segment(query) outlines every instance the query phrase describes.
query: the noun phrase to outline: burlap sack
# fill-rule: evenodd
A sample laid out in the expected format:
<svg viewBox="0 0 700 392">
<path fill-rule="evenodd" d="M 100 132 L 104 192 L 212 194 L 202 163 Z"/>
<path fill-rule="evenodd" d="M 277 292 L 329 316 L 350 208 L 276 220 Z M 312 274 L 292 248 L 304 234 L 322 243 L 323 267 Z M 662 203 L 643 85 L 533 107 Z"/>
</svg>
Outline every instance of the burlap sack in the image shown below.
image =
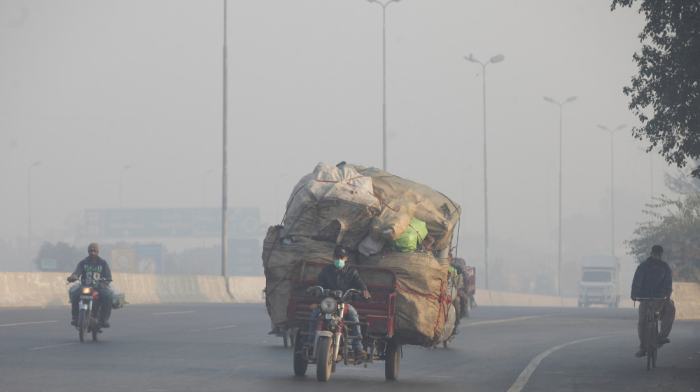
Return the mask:
<svg viewBox="0 0 700 392">
<path fill-rule="evenodd" d="M 415 213 L 417 206 L 415 202 L 404 200 L 383 200 L 384 203 L 380 214 L 372 220 L 370 227 L 370 235 L 374 240 L 381 241 L 393 241 L 399 238 L 406 230 Z"/>
<path fill-rule="evenodd" d="M 313 172 L 303 177 L 295 187 L 290 196 L 284 221 L 285 237 L 295 236 L 308 237 L 316 240 L 342 244 L 351 249 L 355 249 L 357 245 L 367 234 L 372 218 L 380 213 L 380 202 L 373 194 L 372 182 L 371 178 L 360 176 L 351 165 L 332 166 L 320 162 Z"/>
<path fill-rule="evenodd" d="M 272 322 L 276 326 L 284 328 L 287 326 L 287 314 L 289 301 L 291 294 L 291 278 L 294 265 L 302 261 L 332 264 L 334 260 L 333 255 L 334 244 L 326 242 L 321 242 L 302 237 L 295 237 L 293 243 L 287 243 L 278 237 L 282 226 L 272 226 L 268 230 L 263 246 L 262 260 L 266 279 L 266 306 Z M 303 279 L 316 279 L 322 266 L 310 266 L 303 269 Z M 351 252 L 347 264 L 352 265 L 356 264 L 356 255 Z M 301 268 L 296 274 L 302 273 Z"/>
<path fill-rule="evenodd" d="M 397 199 L 419 203 L 413 216 L 422 221 L 426 222 L 429 235 L 436 239 L 431 249 L 441 250 L 451 246 L 453 231 L 459 220 L 461 209 L 459 205 L 441 193 L 425 185 L 401 178 L 376 168 L 366 168 L 359 166 L 354 167 L 359 173 L 372 179 L 374 195 L 383 200 Z"/>
<path fill-rule="evenodd" d="M 441 338 L 450 307 L 447 292 L 447 272 L 449 265 L 448 261 L 439 262 L 429 251 L 420 251 L 412 253 L 399 253 L 393 251 L 381 256 L 360 257 L 358 265 L 388 268 L 396 272 L 398 288 L 396 298 L 395 338 L 402 344 L 419 345 L 426 347 L 431 347 Z"/>
</svg>

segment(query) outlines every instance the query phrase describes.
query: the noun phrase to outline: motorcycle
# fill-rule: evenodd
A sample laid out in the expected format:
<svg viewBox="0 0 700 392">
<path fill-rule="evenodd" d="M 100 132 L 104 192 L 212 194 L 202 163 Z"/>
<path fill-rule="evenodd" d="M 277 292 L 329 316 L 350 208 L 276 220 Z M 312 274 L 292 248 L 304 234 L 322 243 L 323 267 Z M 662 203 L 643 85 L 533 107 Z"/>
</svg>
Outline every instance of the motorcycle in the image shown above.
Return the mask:
<svg viewBox="0 0 700 392">
<path fill-rule="evenodd" d="M 339 290 L 326 290 L 319 286 L 314 286 L 309 289 L 323 299 L 319 303 L 310 305 L 310 310 L 321 309 L 317 318 L 300 317 L 297 313 L 299 303 L 293 297 L 292 316 L 297 322 L 306 321 L 317 324 L 315 332 L 311 333 L 306 329 L 300 329 L 297 333 L 293 363 L 295 375 L 301 376 L 305 375 L 309 362 L 317 365 L 317 381 L 328 381 L 331 373 L 335 372 L 337 363 L 342 362 L 346 365 L 370 364 L 377 360 L 385 360 L 385 375 L 388 380 L 396 380 L 398 376 L 399 361 L 401 354 L 401 348 L 392 337 L 393 333 L 393 314 L 395 293 L 386 292 L 387 298 L 380 303 L 370 304 L 360 304 L 357 311 L 363 313 L 364 308 L 371 309 L 376 313 L 386 312 L 386 316 L 363 316 L 368 322 L 356 322 L 344 320 L 348 305 L 355 296 L 363 294 L 360 290 L 350 289 L 344 293 Z M 356 357 L 350 345 L 350 340 L 358 338 L 349 334 L 349 325 L 360 325 L 365 331 L 364 335 L 368 354 L 362 357 Z M 313 345 L 304 345 L 309 336 L 313 336 Z"/>
<path fill-rule="evenodd" d="M 93 341 L 97 341 L 102 331 L 99 319 L 100 309 L 99 294 L 97 290 L 91 286 L 83 285 L 81 281 L 78 288 L 80 292 L 79 301 L 79 315 L 76 329 L 78 329 L 80 342 L 84 342 L 88 334 L 91 333 Z M 96 281 L 97 284 L 112 281 L 103 278 Z"/>
</svg>

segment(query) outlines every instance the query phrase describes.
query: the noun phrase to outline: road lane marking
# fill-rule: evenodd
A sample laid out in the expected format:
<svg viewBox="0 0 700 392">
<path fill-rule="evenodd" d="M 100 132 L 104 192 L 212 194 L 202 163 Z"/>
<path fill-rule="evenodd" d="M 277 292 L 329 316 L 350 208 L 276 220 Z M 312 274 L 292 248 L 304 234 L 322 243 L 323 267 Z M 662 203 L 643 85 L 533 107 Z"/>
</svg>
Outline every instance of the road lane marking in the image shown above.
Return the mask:
<svg viewBox="0 0 700 392">
<path fill-rule="evenodd" d="M 24 325 L 37 324 L 41 324 L 58 322 L 58 320 L 51 320 L 53 321 L 48 321 L 32 322 L 18 323 L 10 324 L 6 324 L 0 325 L 0 327 L 17 326 Z"/>
<path fill-rule="evenodd" d="M 178 311 L 174 312 L 169 312 L 151 313 L 154 315 L 162 315 L 179 314 L 193 313 L 196 311 Z"/>
<path fill-rule="evenodd" d="M 31 348 L 29 348 L 28 351 L 35 350 L 39 350 L 57 347 L 66 346 L 70 345 L 79 344 L 79 342 L 70 342 L 72 343 L 68 343 L 53 345 L 46 346 Z"/>
<path fill-rule="evenodd" d="M 227 326 L 211 328 L 207 329 L 197 329 L 190 331 L 193 332 L 205 332 L 219 330 L 234 328 L 236 326 L 234 325 L 230 325 L 232 326 Z"/>
<path fill-rule="evenodd" d="M 507 392 L 520 392 L 524 387 L 533 373 L 537 368 L 542 360 L 553 352 L 558 350 L 566 346 L 588 341 L 611 337 L 613 336 L 601 336 L 591 338 L 583 339 L 559 345 L 549 349 L 540 354 L 531 360 L 527 367 L 523 370 L 516 381 Z"/>
<path fill-rule="evenodd" d="M 498 323 L 510 322 L 514 321 L 518 321 L 537 318 L 542 318 L 554 316 L 565 315 L 577 313 L 578 312 L 570 312 L 566 313 L 559 313 L 547 314 L 531 316 L 518 317 L 514 318 L 494 320 L 477 322 L 472 323 L 462 324 L 466 327 L 480 325 Z"/>
</svg>

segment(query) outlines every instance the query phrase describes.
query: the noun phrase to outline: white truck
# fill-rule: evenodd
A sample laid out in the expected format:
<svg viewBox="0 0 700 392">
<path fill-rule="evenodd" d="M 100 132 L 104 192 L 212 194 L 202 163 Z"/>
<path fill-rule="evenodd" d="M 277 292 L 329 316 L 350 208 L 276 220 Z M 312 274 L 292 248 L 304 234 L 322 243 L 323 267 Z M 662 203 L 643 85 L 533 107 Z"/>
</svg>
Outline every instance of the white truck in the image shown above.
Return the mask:
<svg viewBox="0 0 700 392">
<path fill-rule="evenodd" d="M 610 256 L 584 256 L 582 259 L 582 274 L 579 286 L 578 306 L 581 307 L 596 304 L 608 305 L 608 307 L 618 307 L 621 299 L 621 292 L 620 263 L 618 259 Z"/>
</svg>

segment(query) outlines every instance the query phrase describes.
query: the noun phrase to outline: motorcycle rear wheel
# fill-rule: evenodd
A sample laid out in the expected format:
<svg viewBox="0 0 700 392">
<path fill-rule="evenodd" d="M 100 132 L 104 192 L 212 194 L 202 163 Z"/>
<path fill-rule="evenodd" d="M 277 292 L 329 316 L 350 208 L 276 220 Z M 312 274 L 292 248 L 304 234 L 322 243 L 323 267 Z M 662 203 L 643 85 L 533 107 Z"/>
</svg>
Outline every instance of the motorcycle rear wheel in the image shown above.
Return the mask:
<svg viewBox="0 0 700 392">
<path fill-rule="evenodd" d="M 332 357 L 333 353 L 331 345 L 331 337 L 323 336 L 318 338 L 317 359 L 317 381 L 327 382 L 329 380 L 332 368 L 333 359 Z"/>
<path fill-rule="evenodd" d="M 79 336 L 80 342 L 84 342 L 87 333 L 88 325 L 88 318 L 87 310 L 83 309 L 82 308 L 79 312 L 78 324 Z"/>
</svg>

